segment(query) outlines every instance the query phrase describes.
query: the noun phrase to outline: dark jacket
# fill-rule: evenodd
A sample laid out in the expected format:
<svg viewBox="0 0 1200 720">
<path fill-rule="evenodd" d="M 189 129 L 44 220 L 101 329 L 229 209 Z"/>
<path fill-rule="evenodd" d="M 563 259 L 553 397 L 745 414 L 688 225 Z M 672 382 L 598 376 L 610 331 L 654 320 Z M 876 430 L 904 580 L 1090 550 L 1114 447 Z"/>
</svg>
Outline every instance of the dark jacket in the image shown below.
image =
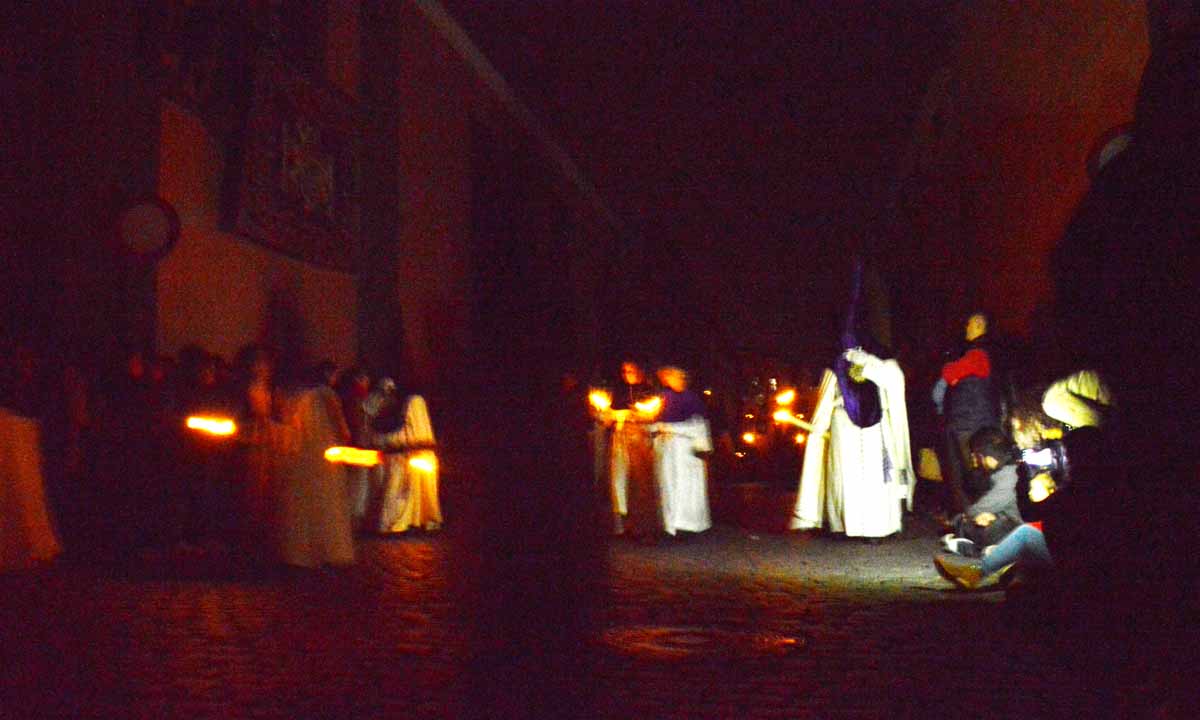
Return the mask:
<svg viewBox="0 0 1200 720">
<path fill-rule="evenodd" d="M 943 366 L 942 377 L 948 385 L 945 403 L 946 428 L 954 432 L 970 432 L 984 427 L 1000 425 L 1000 403 L 994 384 L 990 348 L 981 338 L 968 344 L 961 357 Z"/>
</svg>

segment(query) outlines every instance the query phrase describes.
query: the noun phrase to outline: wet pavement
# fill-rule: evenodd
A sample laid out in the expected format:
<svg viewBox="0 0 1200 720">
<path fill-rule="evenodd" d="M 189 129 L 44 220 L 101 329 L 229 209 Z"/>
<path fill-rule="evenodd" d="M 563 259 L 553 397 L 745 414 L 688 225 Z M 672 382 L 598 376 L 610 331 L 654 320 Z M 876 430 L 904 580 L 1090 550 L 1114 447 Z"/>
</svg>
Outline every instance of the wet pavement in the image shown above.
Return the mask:
<svg viewBox="0 0 1200 720">
<path fill-rule="evenodd" d="M 703 535 L 646 546 L 612 539 L 588 557 L 562 546 L 489 559 L 478 554 L 480 535 L 452 526 L 441 533 L 362 541 L 359 565 L 337 572 L 242 574 L 223 560 L 195 558 L 117 568 L 75 564 L 0 576 L 4 672 L 2 713 L 8 717 L 532 717 L 663 718 L 934 717 L 973 711 L 979 717 L 1134 716 L 1156 705 L 1162 689 L 1160 653 L 1105 655 L 1082 647 L 1112 640 L 1111 633 L 1061 635 L 1005 603 L 1000 590 L 966 593 L 949 588 L 928 562 L 934 539 L 931 524 L 912 517 L 905 537 L 873 544 L 796 534 L 764 534 L 724 524 Z"/>
</svg>

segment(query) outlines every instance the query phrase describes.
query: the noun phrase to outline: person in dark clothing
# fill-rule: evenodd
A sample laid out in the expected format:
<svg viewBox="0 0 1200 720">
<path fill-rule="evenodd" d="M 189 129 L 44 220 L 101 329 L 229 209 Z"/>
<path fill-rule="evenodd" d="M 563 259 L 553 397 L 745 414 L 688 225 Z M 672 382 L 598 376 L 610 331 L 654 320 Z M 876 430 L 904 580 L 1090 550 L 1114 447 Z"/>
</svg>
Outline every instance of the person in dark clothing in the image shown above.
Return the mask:
<svg viewBox="0 0 1200 720">
<path fill-rule="evenodd" d="M 959 357 L 943 366 L 940 379 L 934 390 L 935 399 L 942 396 L 941 406 L 945 419 L 945 474 L 950 496 L 949 501 L 953 512 L 962 513 L 969 503 L 966 486 L 970 464 L 969 440 L 974 433 L 986 427 L 998 427 L 1001 423 L 1000 403 L 993 382 L 993 364 L 988 339 L 988 316 L 979 310 L 968 316 L 965 327 L 966 346 Z"/>
</svg>

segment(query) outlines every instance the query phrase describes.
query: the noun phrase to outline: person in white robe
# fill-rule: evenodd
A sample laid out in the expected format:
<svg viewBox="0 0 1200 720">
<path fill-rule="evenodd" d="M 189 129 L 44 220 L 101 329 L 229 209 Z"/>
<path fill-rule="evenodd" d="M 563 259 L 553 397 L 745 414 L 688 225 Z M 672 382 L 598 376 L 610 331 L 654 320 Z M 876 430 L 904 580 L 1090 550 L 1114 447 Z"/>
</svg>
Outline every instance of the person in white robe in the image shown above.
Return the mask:
<svg viewBox="0 0 1200 720">
<path fill-rule="evenodd" d="M 866 427 L 857 426 L 847 414 L 837 378 L 832 370 L 826 370 L 822 379 L 803 462 L 799 490 L 790 528 L 798 530 L 820 528 L 852 537 L 881 538 L 900 532 L 902 525 L 902 502 L 911 510 L 915 482 L 909 443 L 903 372 L 895 360 L 884 360 L 855 347 L 843 356 L 851 365 L 851 375 L 857 382 L 870 381 L 878 387 L 881 415 L 879 421 Z"/>
<path fill-rule="evenodd" d="M 622 362 L 620 369 L 621 381 L 610 400 L 611 404 L 596 415 L 598 422 L 606 428 L 611 428 L 611 435 L 600 430 L 597 447 L 604 447 L 606 466 L 602 468 L 611 504 L 614 534 L 651 537 L 659 533 L 659 510 L 654 478 L 652 442 L 647 429 L 647 418 L 636 409 L 639 403 L 653 397 L 653 390 L 646 380 L 640 365 L 630 359 Z"/>
<path fill-rule="evenodd" d="M 378 515 L 374 522 L 374 530 L 383 533 L 397 533 L 416 528 L 432 531 L 440 528 L 443 520 L 438 494 L 439 473 L 437 457 L 433 449 L 436 442 L 425 399 L 419 395 L 410 395 L 403 402 L 401 413 L 403 424 L 393 431 L 375 434 L 372 444 L 385 452 L 382 470 L 382 484 Z"/>
<path fill-rule="evenodd" d="M 278 544 L 280 558 L 285 564 L 311 568 L 326 565 L 350 565 L 355 559 L 350 507 L 346 477 L 341 467 L 325 460 L 324 453 L 329 447 L 344 445 L 350 440 L 338 397 L 330 387 L 322 385 L 297 391 L 289 399 L 288 421 L 294 441 L 281 462 L 279 482 Z"/>
<path fill-rule="evenodd" d="M 667 389 L 663 393 L 663 404 L 659 420 L 650 427 L 654 440 L 655 473 L 658 481 L 663 528 L 669 535 L 675 535 L 677 531 L 702 532 L 712 527 L 707 488 L 707 467 L 702 455 L 712 451 L 711 437 L 703 403 L 695 394 L 687 389 L 687 377 L 684 371 L 674 366 L 659 370 L 659 379 Z"/>
</svg>

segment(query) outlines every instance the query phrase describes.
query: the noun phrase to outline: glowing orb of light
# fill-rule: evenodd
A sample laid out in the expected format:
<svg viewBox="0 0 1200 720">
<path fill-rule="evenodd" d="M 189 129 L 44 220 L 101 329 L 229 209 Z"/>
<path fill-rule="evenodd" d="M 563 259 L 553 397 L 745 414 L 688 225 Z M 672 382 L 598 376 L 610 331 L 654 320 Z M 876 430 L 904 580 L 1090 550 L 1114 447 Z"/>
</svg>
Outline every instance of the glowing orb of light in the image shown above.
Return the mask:
<svg viewBox="0 0 1200 720">
<path fill-rule="evenodd" d="M 806 435 L 803 433 L 798 433 L 795 437 L 795 444 L 802 445 L 806 443 Z"/>
<path fill-rule="evenodd" d="M 775 400 L 776 403 L 781 406 L 789 406 L 795 401 L 796 395 L 795 390 L 790 388 L 782 391 L 776 395 Z"/>
<path fill-rule="evenodd" d="M 414 469 L 429 473 L 436 471 L 437 467 L 437 457 L 432 453 L 422 453 L 414 455 L 408 459 L 408 465 Z"/>
<path fill-rule="evenodd" d="M 752 445 L 756 443 L 758 438 L 756 433 L 752 432 L 746 432 L 742 434 L 741 438 L 743 442 L 749 445 Z"/>
<path fill-rule="evenodd" d="M 657 414 L 661 408 L 662 404 L 662 398 L 655 396 L 635 403 L 635 409 L 641 414 L 645 416 L 651 417 Z"/>
<path fill-rule="evenodd" d="M 237 430 L 236 424 L 231 418 L 200 416 L 190 416 L 185 419 L 185 424 L 187 428 L 216 436 L 224 437 L 234 435 Z"/>
<path fill-rule="evenodd" d="M 603 390 L 594 390 L 589 393 L 588 399 L 591 405 L 595 408 L 600 411 L 608 410 L 611 406 L 612 399 L 610 394 Z"/>
<path fill-rule="evenodd" d="M 327 449 L 324 454 L 324 458 L 329 462 L 367 467 L 375 466 L 381 464 L 381 454 L 376 450 L 368 450 L 354 447 L 336 446 Z"/>
</svg>

